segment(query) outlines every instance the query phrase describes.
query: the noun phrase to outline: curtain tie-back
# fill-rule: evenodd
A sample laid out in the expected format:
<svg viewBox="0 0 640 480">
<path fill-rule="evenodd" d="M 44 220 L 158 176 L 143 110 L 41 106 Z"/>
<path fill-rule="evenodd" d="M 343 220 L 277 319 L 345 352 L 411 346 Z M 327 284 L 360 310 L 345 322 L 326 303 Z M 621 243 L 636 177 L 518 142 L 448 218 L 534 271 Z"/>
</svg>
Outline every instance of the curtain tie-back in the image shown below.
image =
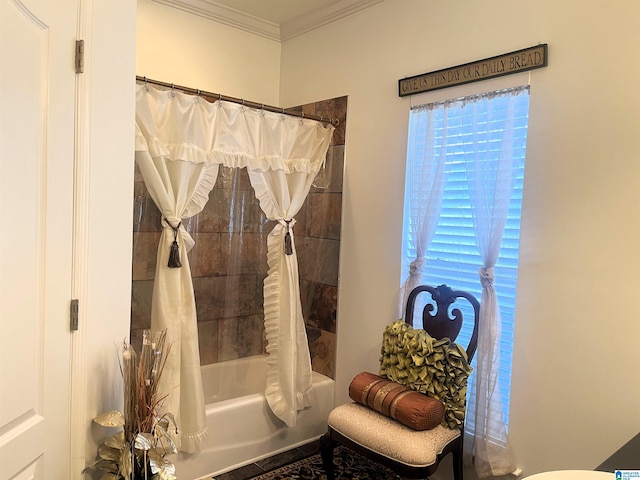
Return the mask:
<svg viewBox="0 0 640 480">
<path fill-rule="evenodd" d="M 183 267 L 180 260 L 179 247 L 177 240 L 178 231 L 182 224 L 179 219 L 175 227 L 167 218 L 163 218 L 163 223 L 166 223 L 173 231 L 174 235 L 174 239 L 171 246 L 168 261 L 168 268 L 178 268 Z"/>
<path fill-rule="evenodd" d="M 494 270 L 492 266 L 487 268 L 479 268 L 479 274 L 482 287 L 484 288 L 492 286 L 494 282 Z"/>
<path fill-rule="evenodd" d="M 425 258 L 420 256 L 414 260 L 410 263 L 409 268 L 409 272 L 410 276 L 418 276 L 422 274 L 423 270 L 423 266 L 425 262 Z"/>
<path fill-rule="evenodd" d="M 294 218 L 287 220 L 286 219 L 278 220 L 280 224 L 284 226 L 286 229 L 284 240 L 284 250 L 286 255 L 293 255 L 292 240 L 291 235 L 292 231 L 291 229 L 296 222 Z"/>
</svg>

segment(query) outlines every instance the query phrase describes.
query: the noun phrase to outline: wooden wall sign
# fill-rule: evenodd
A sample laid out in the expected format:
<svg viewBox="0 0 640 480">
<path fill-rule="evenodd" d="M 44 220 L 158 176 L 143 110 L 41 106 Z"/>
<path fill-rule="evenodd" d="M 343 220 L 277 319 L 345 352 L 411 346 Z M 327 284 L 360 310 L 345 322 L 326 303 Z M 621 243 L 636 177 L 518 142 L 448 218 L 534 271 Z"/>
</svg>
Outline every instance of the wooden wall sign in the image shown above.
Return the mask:
<svg viewBox="0 0 640 480">
<path fill-rule="evenodd" d="M 485 59 L 453 67 L 401 79 L 398 82 L 400 97 L 464 84 L 487 79 L 526 71 L 544 67 L 548 65 L 548 51 L 547 44 L 541 44 L 536 46 Z"/>
</svg>

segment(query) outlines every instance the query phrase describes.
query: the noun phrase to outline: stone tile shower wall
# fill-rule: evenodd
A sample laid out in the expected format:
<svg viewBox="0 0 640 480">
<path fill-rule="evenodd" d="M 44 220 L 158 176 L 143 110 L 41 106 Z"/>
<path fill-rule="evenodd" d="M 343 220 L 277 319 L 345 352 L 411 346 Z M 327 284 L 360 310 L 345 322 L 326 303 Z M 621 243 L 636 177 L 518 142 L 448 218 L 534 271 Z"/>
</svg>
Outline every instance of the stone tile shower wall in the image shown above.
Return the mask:
<svg viewBox="0 0 640 480">
<path fill-rule="evenodd" d="M 207 364 L 264 353 L 265 347 L 263 317 L 263 281 L 267 274 L 266 253 L 266 237 L 274 226 L 262 213 L 251 186 L 246 169 L 232 169 L 221 167 L 216 184 L 203 211 L 186 222 L 185 226 L 195 240 L 195 245 L 189 256 L 196 300 L 201 364 Z M 313 369 L 333 378 L 335 373 L 336 322 L 344 149 L 347 96 L 299 107 L 304 113 L 339 118 L 341 124 L 335 131 L 327 156 L 326 168 L 318 177 L 303 207 L 296 217 L 295 238 L 299 261 L 302 306 L 308 335 Z M 158 241 L 160 237 L 160 213 L 150 197 L 140 174 L 136 171 L 134 196 L 134 222 L 131 343 L 138 348 L 143 330 L 150 327 L 151 299 Z"/>
<path fill-rule="evenodd" d="M 305 114 L 336 118 L 341 122 L 334 132 L 327 156 L 325 170 L 319 174 L 300 212 L 296 215 L 297 221 L 295 228 L 296 242 L 299 264 L 301 297 L 303 314 L 306 324 L 313 370 L 335 379 L 336 325 L 337 319 L 338 279 L 342 202 L 342 198 L 347 100 L 346 96 L 307 105 L 300 107 Z"/>
</svg>

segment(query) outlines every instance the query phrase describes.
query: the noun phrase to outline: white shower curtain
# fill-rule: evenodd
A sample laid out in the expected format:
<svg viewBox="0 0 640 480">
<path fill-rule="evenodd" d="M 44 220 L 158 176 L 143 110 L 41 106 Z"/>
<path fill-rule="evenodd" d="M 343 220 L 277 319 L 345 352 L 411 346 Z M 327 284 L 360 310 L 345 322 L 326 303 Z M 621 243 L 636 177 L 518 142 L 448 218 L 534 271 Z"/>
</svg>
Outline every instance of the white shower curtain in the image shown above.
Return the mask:
<svg viewBox="0 0 640 480">
<path fill-rule="evenodd" d="M 162 90 L 138 84 L 136 114 L 136 160 L 151 195 L 163 216 L 163 231 L 159 245 L 152 313 L 152 329 L 167 328 L 172 350 L 165 367 L 163 392 L 170 394 L 164 408 L 177 415 L 180 430 L 181 451 L 199 450 L 206 433 L 204 407 L 199 360 L 196 312 L 187 252 L 194 244 L 181 222 L 202 210 L 215 183 L 219 165 L 247 168 L 262 208 L 271 219 L 287 223 L 298 210 L 309 190 L 310 183 L 325 159 L 333 128 L 311 120 L 292 117 L 222 101 L 210 103 L 199 97 L 171 90 Z M 267 391 L 280 392 L 282 401 L 269 403 L 279 405 L 277 415 L 289 425 L 295 424 L 296 411 L 308 404 L 307 397 L 310 386 L 310 363 L 305 329 L 300 310 L 298 271 L 296 254 L 277 259 L 278 252 L 282 253 L 285 233 L 280 222 L 268 238 L 269 275 L 265 281 L 265 316 L 276 320 L 266 325 L 270 368 Z M 182 267 L 169 267 L 169 257 L 175 239 Z M 292 220 L 289 225 L 289 238 L 292 239 Z"/>
<path fill-rule="evenodd" d="M 300 300 L 298 264 L 293 233 L 294 216 L 300 209 L 310 189 L 313 180 L 318 170 L 314 167 L 307 172 L 264 171 L 249 170 L 249 178 L 267 218 L 278 222 L 267 237 L 268 275 L 264 283 L 265 330 L 267 339 L 268 365 L 266 397 L 272 411 L 291 428 L 295 426 L 298 411 L 310 405 L 311 375 L 311 364 Z"/>
</svg>

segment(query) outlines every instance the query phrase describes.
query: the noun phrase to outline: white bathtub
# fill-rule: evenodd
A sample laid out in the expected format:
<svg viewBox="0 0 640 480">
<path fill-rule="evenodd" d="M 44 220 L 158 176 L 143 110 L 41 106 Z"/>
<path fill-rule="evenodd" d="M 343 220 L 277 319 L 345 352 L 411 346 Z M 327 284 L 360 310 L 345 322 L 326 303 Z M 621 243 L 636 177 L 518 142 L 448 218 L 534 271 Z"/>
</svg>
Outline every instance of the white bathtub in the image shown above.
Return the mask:
<svg viewBox="0 0 640 480">
<path fill-rule="evenodd" d="M 211 479 L 211 477 L 315 440 L 325 433 L 327 426 L 327 417 L 333 406 L 334 390 L 334 380 L 313 371 L 312 406 L 299 413 L 296 428 L 289 428 L 270 411 L 264 395 L 266 372 L 266 357 L 261 355 L 203 366 L 202 372 L 205 395 L 208 437 L 204 450 L 195 454 L 181 453 L 171 459 L 175 462 L 178 480 Z"/>
</svg>

